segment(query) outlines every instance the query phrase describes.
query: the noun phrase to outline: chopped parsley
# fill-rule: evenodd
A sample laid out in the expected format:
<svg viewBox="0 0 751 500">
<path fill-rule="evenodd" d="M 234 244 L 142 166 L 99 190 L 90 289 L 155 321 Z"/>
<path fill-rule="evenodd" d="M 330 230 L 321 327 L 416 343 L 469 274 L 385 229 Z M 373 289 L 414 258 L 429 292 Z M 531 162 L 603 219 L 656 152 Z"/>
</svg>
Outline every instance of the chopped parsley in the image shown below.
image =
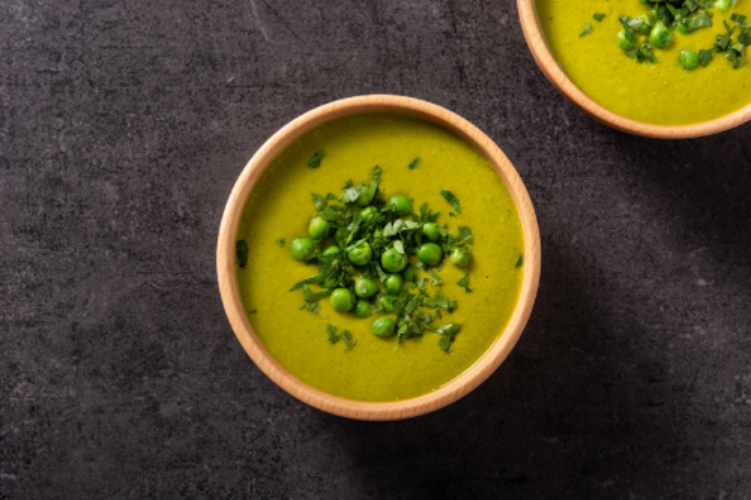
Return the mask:
<svg viewBox="0 0 751 500">
<path fill-rule="evenodd" d="M 438 238 L 434 243 L 440 246 L 445 260 L 456 247 L 474 244 L 471 228 L 464 226 L 459 227 L 457 235 L 452 235 L 446 225 L 438 222 L 441 213 L 432 211 L 426 203 L 420 206 L 419 212 L 400 218 L 391 210 L 380 188 L 382 169 L 376 165 L 371 180 L 356 184 L 350 180 L 344 186 L 342 195 L 338 197 L 330 193 L 324 196 L 312 192 L 312 201 L 317 215 L 331 224 L 327 246 L 336 246 L 337 252 L 323 252 L 319 249 L 313 261 L 318 263 L 318 273 L 292 285 L 290 292 L 302 289 L 304 304 L 299 308 L 315 313 L 321 310 L 320 300 L 332 294 L 335 288 L 345 288 L 354 293 L 356 280 L 362 278 L 379 279 L 382 283 L 388 276 L 381 263 L 381 257 L 388 248 L 397 254 L 412 257 L 420 246 L 428 241 L 422 231 L 424 224 L 435 223 L 438 227 Z M 436 325 L 446 313 L 451 313 L 457 309 L 459 303 L 438 289 L 444 285 L 441 273 L 443 261 L 429 268 L 421 262 L 409 265 L 402 272 L 405 284 L 398 293 L 390 295 L 387 303 L 379 299 L 366 299 L 373 310 L 395 315 L 395 331 L 398 344 L 410 339 L 420 340 L 426 331 L 442 335 L 442 350 L 451 353 L 451 345 L 460 328 L 460 324 Z M 365 242 L 370 248 L 373 254 L 364 265 L 356 266 L 348 260 L 348 253 Z M 326 331 L 332 345 L 342 340 L 350 351 L 357 343 L 347 329 L 338 334 L 335 326 L 331 324 Z M 456 212 L 462 212 L 459 200 L 449 191 L 441 191 L 442 195 Z M 468 274 L 457 283 L 470 293 Z M 429 285 L 433 287 L 433 297 L 425 287 Z M 419 157 L 412 164 L 418 164 Z"/>
<path fill-rule="evenodd" d="M 699 50 L 698 57 L 698 64 L 702 66 L 702 67 L 706 67 L 712 59 L 715 53 L 713 49 L 708 50 Z"/>
<path fill-rule="evenodd" d="M 409 164 L 408 165 L 409 168 L 413 170 L 418 166 L 421 161 L 421 157 L 417 157 Z"/>
<path fill-rule="evenodd" d="M 276 242 L 279 246 L 284 246 L 284 245 L 286 242 L 287 241 L 283 238 L 279 238 Z"/>
<path fill-rule="evenodd" d="M 602 13 L 595 13 L 593 16 L 593 18 L 599 22 L 603 22 L 602 21 L 606 16 L 606 14 Z"/>
<path fill-rule="evenodd" d="M 448 203 L 459 213 L 461 213 L 461 208 L 459 200 L 449 191 L 444 190 L 440 193 Z"/>
<path fill-rule="evenodd" d="M 465 275 L 456 283 L 460 286 L 464 288 L 467 293 L 471 293 L 472 291 L 469 287 L 469 275 Z"/>
<path fill-rule="evenodd" d="M 240 268 L 244 268 L 247 263 L 248 257 L 248 246 L 244 240 L 240 240 L 236 242 L 236 250 L 235 254 L 237 263 Z"/>
<path fill-rule="evenodd" d="M 319 152 L 314 153 L 312 157 L 308 160 L 307 165 L 309 168 L 314 169 L 320 167 L 321 161 L 326 154 L 325 150 L 324 152 L 318 153 Z"/>
<path fill-rule="evenodd" d="M 592 32 L 592 25 L 588 23 L 585 27 L 583 31 L 580 33 L 579 37 L 582 37 Z"/>
<path fill-rule="evenodd" d="M 520 255 L 516 263 L 515 268 L 516 269 L 517 269 L 521 268 L 523 261 L 523 255 Z"/>
</svg>

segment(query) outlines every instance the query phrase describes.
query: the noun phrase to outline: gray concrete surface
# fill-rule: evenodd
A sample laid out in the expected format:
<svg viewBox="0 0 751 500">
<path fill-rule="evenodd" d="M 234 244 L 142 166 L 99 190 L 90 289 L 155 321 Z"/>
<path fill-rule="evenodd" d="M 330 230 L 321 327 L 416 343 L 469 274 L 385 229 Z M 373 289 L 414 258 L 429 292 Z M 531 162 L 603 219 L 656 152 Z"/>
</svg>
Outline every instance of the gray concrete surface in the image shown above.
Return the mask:
<svg viewBox="0 0 751 500">
<path fill-rule="evenodd" d="M 0 498 L 126 498 L 751 498 L 751 200 L 751 124 L 707 139 L 673 142 L 635 138 L 593 122 L 565 101 L 544 79 L 525 46 L 514 2 L 320 1 L 6 1 L 0 10 Z M 246 356 L 226 321 L 215 280 L 214 251 L 220 216 L 234 180 L 255 150 L 280 126 L 311 107 L 339 98 L 366 93 L 400 93 L 444 105 L 474 122 L 501 146 L 524 178 L 538 212 L 543 240 L 543 273 L 537 306 L 516 350 L 494 376 L 468 397 L 437 413 L 402 423 L 363 423 L 330 416 L 299 403 L 271 383 Z"/>
</svg>

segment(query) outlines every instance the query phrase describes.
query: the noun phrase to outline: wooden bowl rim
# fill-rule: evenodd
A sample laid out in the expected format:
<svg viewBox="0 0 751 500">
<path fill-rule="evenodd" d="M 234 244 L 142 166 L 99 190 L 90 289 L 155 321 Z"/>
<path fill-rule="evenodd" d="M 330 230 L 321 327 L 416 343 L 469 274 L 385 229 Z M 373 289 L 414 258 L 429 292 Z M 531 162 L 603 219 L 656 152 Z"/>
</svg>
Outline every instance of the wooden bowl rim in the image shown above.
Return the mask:
<svg viewBox="0 0 751 500">
<path fill-rule="evenodd" d="M 514 167 L 496 144 L 471 123 L 445 108 L 418 99 L 389 95 L 367 95 L 339 100 L 316 108 L 294 119 L 269 138 L 253 156 L 241 173 L 229 197 L 223 216 L 218 237 L 217 258 L 218 281 L 223 304 L 233 330 L 245 350 L 258 367 L 274 382 L 294 397 L 321 410 L 344 417 L 362 420 L 395 420 L 413 417 L 436 410 L 461 398 L 490 376 L 511 351 L 525 326 L 535 300 L 539 282 L 541 257 L 539 231 L 536 216 L 527 191 Z M 344 116 L 373 112 L 384 112 L 412 116 L 435 123 L 465 139 L 486 157 L 507 186 L 519 213 L 525 243 L 524 274 L 519 300 L 507 327 L 483 357 L 460 376 L 433 392 L 414 398 L 392 402 L 367 402 L 351 400 L 327 394 L 301 381 L 279 364 L 268 352 L 256 334 L 245 313 L 237 287 L 234 263 L 234 251 L 236 232 L 243 206 L 250 190 L 262 171 L 277 154 L 294 139 L 312 128 L 330 120 Z"/>
<path fill-rule="evenodd" d="M 548 46 L 536 15 L 535 0 L 517 0 L 517 4 L 522 30 L 533 57 L 545 76 L 556 89 L 576 106 L 596 120 L 621 131 L 645 137 L 667 139 L 679 139 L 701 137 L 721 132 L 738 126 L 751 119 L 751 104 L 729 114 L 709 121 L 689 125 L 671 126 L 649 124 L 626 118 L 611 111 L 597 103 L 585 94 L 574 84 L 557 63 Z"/>
</svg>

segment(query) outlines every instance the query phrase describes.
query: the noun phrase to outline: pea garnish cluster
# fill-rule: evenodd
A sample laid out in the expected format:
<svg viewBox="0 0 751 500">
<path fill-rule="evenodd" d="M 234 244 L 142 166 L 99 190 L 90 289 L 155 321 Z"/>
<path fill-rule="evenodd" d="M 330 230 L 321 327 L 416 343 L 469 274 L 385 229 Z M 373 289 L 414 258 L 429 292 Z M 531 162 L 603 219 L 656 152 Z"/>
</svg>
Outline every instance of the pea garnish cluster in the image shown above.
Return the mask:
<svg viewBox="0 0 751 500">
<path fill-rule="evenodd" d="M 291 291 L 302 289 L 304 305 L 300 307 L 316 313 L 320 307 L 318 301 L 327 297 L 333 310 L 342 313 L 350 313 L 359 318 L 368 318 L 375 312 L 386 313 L 372 323 L 371 330 L 374 335 L 385 338 L 395 335 L 399 343 L 407 339 L 420 339 L 426 331 L 440 335 L 439 347 L 447 353 L 451 352 L 451 346 L 461 327 L 459 323 L 435 324 L 447 313 L 452 313 L 459 305 L 437 289 L 432 297 L 425 288 L 427 283 L 438 289 L 443 283 L 440 272 L 447 258 L 457 267 L 467 268 L 472 260 L 470 246 L 474 243 L 471 228 L 460 226 L 458 236 L 451 235 L 447 226 L 438 222 L 440 213 L 431 211 L 426 203 L 421 206 L 418 214 L 413 212 L 413 201 L 401 194 L 386 199 L 380 187 L 382 168 L 375 166 L 372 179 L 356 186 L 348 180 L 341 196 L 312 194 L 316 215 L 309 221 L 308 236 L 295 239 L 289 247 L 294 260 L 305 263 L 318 261 L 318 273 L 292 286 Z M 329 342 L 336 343 L 343 339 L 349 351 L 356 343 L 348 330 L 339 335 L 332 324 L 327 331 Z M 461 202 L 449 191 L 441 191 L 442 195 L 456 212 L 461 213 Z M 468 273 L 457 282 L 468 293 L 472 292 Z M 412 170 L 420 163 L 419 158 L 407 165 Z M 410 256 L 415 256 L 417 261 L 410 265 Z"/>
<path fill-rule="evenodd" d="M 653 2 L 648 0 L 638 0 L 642 3 L 652 8 L 652 12 L 632 18 L 626 14 L 618 18 L 623 28 L 617 35 L 617 42 L 625 55 L 639 62 L 658 63 L 654 50 L 667 48 L 673 41 L 673 30 L 682 35 L 688 35 L 700 29 L 713 27 L 713 9 L 726 14 L 737 0 L 674 0 Z M 699 66 L 706 67 L 717 53 L 723 53 L 734 69 L 740 68 L 745 62 L 747 48 L 751 43 L 751 24 L 746 24 L 746 16 L 733 13 L 730 20 L 736 24 L 731 27 L 726 20 L 722 20 L 726 33 L 717 35 L 716 43 L 711 47 L 697 51 L 690 49 L 681 50 L 678 57 L 678 63 L 685 70 L 692 70 Z M 588 23 L 580 37 L 590 34 L 593 26 Z M 594 19 L 601 23 L 605 14 L 594 14 Z"/>
</svg>

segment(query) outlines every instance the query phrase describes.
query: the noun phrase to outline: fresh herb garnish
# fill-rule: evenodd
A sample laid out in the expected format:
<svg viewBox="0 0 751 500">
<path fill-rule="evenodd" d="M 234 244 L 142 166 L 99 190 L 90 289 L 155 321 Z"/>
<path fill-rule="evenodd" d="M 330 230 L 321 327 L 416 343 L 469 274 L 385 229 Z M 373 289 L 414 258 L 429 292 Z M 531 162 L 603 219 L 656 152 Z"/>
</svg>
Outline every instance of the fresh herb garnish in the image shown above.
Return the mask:
<svg viewBox="0 0 751 500">
<path fill-rule="evenodd" d="M 520 255 L 516 263 L 515 268 L 515 269 L 519 269 L 522 265 L 523 261 L 523 255 Z"/>
<path fill-rule="evenodd" d="M 287 241 L 283 238 L 279 238 L 276 242 L 279 246 L 284 246 L 284 245 L 286 242 Z"/>
<path fill-rule="evenodd" d="M 249 312 L 252 314 L 253 314 L 257 312 L 257 309 L 254 309 Z"/>
<path fill-rule="evenodd" d="M 320 306 L 318 302 L 314 302 L 310 303 L 305 303 L 299 308 L 302 310 L 304 309 L 314 313 L 316 313 L 320 310 Z"/>
<path fill-rule="evenodd" d="M 318 301 L 332 294 L 335 289 L 344 288 L 354 295 L 356 279 L 367 278 L 385 281 L 388 277 L 382 265 L 382 256 L 388 251 L 411 258 L 426 240 L 422 230 L 424 225 L 429 223 L 438 225 L 437 240 L 431 242 L 440 246 L 445 260 L 458 245 L 464 248 L 473 242 L 472 231 L 466 226 L 459 227 L 459 236 L 450 234 L 447 226 L 438 224 L 440 213 L 434 212 L 424 203 L 418 212 L 400 218 L 390 207 L 379 188 L 382 170 L 375 165 L 372 180 L 355 185 L 351 180 L 345 184 L 342 196 L 338 197 L 330 193 L 325 197 L 312 192 L 312 200 L 318 215 L 330 224 L 326 249 L 317 249 L 313 262 L 318 262 L 318 273 L 292 285 L 291 291 L 302 289 L 305 303 L 301 308 L 316 313 L 321 307 Z M 398 343 L 410 339 L 420 339 L 425 332 L 430 330 L 434 321 L 442 318 L 441 311 L 453 312 L 458 306 L 457 300 L 451 300 L 442 292 L 436 290 L 432 299 L 425 286 L 441 287 L 443 283 L 440 273 L 444 261 L 440 261 L 430 268 L 421 262 L 405 267 L 402 272 L 405 284 L 398 293 L 389 296 L 389 314 L 395 314 L 394 325 Z M 368 244 L 373 255 L 363 264 L 353 265 L 348 258 L 349 252 Z M 328 329 L 329 340 L 333 343 L 343 339 L 349 351 L 356 343 L 348 331 L 338 334 L 333 326 Z M 461 210 L 460 203 L 450 191 L 442 191 L 442 195 L 457 212 Z M 368 301 L 370 307 L 382 313 L 386 307 L 380 300 L 359 299 Z M 443 333 L 452 343 L 454 334 Z M 469 292 L 468 279 L 464 289 Z"/>
<path fill-rule="evenodd" d="M 585 27 L 583 31 L 580 33 L 579 37 L 582 37 L 592 32 L 592 25 L 588 23 Z"/>
<path fill-rule="evenodd" d="M 449 191 L 444 190 L 440 192 L 444 198 L 457 212 L 461 214 L 461 208 L 459 200 Z"/>
<path fill-rule="evenodd" d="M 310 168 L 314 169 L 319 167 L 321 163 L 321 161 L 326 154 L 325 150 L 324 152 L 319 153 L 317 152 L 308 160 L 307 165 Z"/>
<path fill-rule="evenodd" d="M 417 157 L 419 158 L 415 158 L 408 166 L 409 168 L 413 170 L 418 166 L 421 161 L 421 157 Z"/>
<path fill-rule="evenodd" d="M 333 344 L 336 344 L 340 339 L 339 335 L 338 335 L 336 326 L 334 325 L 329 325 L 327 329 L 328 340 Z"/>
<path fill-rule="evenodd" d="M 357 343 L 357 341 L 353 341 L 353 339 L 349 331 L 345 329 L 342 333 L 342 339 L 346 345 L 345 352 L 350 351 Z"/>
<path fill-rule="evenodd" d="M 698 64 L 702 66 L 702 67 L 706 67 L 712 59 L 715 53 L 713 49 L 708 50 L 699 50 L 698 57 Z"/>
<path fill-rule="evenodd" d="M 603 22 L 602 21 L 606 16 L 606 14 L 602 13 L 595 13 L 593 16 L 593 18 L 599 22 Z"/>
<path fill-rule="evenodd" d="M 624 51 L 627 56 L 640 62 L 647 61 L 654 64 L 658 61 L 654 54 L 651 44 L 649 42 L 645 42 L 638 48 Z"/>
<path fill-rule="evenodd" d="M 469 275 L 464 275 L 457 283 L 457 284 L 462 287 L 466 289 L 464 290 L 468 293 L 472 292 L 472 291 L 469 287 Z"/>
<path fill-rule="evenodd" d="M 247 263 L 248 257 L 248 246 L 244 240 L 240 240 L 236 242 L 236 250 L 235 254 L 237 263 L 240 268 L 244 268 Z"/>
<path fill-rule="evenodd" d="M 454 341 L 457 333 L 460 331 L 461 327 L 459 324 L 450 324 L 441 326 L 430 330 L 435 333 L 444 336 L 439 340 L 439 345 L 442 350 L 447 353 L 451 352 L 450 348 Z"/>
<path fill-rule="evenodd" d="M 473 245 L 473 239 L 471 231 L 469 227 L 461 226 L 460 225 L 458 229 L 459 231 L 459 236 L 464 240 L 471 245 Z"/>
</svg>

